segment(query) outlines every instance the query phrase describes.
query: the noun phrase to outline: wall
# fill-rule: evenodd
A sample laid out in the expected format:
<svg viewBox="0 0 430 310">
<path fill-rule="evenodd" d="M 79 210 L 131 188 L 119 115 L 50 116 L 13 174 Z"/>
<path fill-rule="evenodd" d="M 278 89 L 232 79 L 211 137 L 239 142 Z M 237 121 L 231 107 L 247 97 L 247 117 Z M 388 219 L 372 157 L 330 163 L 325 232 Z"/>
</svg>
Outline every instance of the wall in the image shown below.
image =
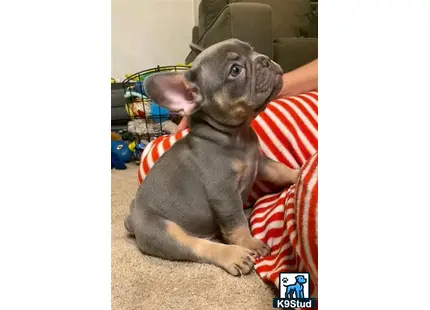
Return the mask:
<svg viewBox="0 0 430 310">
<path fill-rule="evenodd" d="M 188 44 L 192 41 L 192 29 L 195 19 L 194 15 L 195 5 L 194 0 L 111 0 L 111 31 L 112 35 L 111 66 L 111 76 L 123 80 L 126 74 L 133 73 L 159 65 L 172 65 L 183 63 L 189 52 Z"/>
</svg>

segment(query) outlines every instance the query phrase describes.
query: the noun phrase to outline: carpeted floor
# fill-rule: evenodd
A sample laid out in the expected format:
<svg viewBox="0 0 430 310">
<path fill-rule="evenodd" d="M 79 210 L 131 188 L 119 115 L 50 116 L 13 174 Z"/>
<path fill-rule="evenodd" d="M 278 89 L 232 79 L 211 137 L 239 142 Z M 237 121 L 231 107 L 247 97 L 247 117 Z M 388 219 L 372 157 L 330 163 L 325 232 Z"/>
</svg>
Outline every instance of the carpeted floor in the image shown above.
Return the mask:
<svg viewBox="0 0 430 310">
<path fill-rule="evenodd" d="M 151 310 L 163 309 L 206 310 L 228 309 L 267 310 L 272 309 L 272 299 L 276 294 L 268 285 L 264 283 L 254 271 L 249 275 L 238 278 L 234 277 L 217 267 L 206 264 L 167 261 L 145 255 L 139 251 L 135 245 L 134 240 L 128 237 L 123 226 L 123 220 L 128 212 L 130 203 L 137 189 L 137 166 L 129 163 L 127 171 L 112 170 L 112 189 L 111 193 L 112 203 L 111 227 L 112 231 L 112 246 L 111 250 L 112 264 L 111 289 L 113 310 L 130 310 L 134 309 Z"/>
</svg>

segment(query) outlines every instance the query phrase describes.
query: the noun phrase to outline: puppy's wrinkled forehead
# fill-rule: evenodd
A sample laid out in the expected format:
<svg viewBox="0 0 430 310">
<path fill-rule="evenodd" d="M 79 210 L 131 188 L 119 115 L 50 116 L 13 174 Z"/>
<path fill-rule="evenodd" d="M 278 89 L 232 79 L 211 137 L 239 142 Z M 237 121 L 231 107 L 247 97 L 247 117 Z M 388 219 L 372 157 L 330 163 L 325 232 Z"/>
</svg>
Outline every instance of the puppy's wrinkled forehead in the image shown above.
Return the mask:
<svg viewBox="0 0 430 310">
<path fill-rule="evenodd" d="M 230 39 L 210 46 L 201 52 L 196 58 L 193 64 L 200 66 L 206 63 L 214 62 L 215 63 L 225 59 L 227 57 L 231 58 L 235 54 L 244 56 L 248 56 L 252 51 L 252 47 L 248 43 L 244 42 L 234 39 Z"/>
<path fill-rule="evenodd" d="M 192 65 L 192 69 L 199 68 L 198 75 L 203 79 L 209 77 L 206 75 L 211 75 L 212 79 L 214 77 L 213 75 L 221 71 L 220 69 L 226 66 L 233 60 L 237 60 L 242 57 L 251 57 L 253 51 L 251 46 L 247 43 L 236 39 L 230 39 L 210 46 L 204 50 L 197 56 Z"/>
</svg>

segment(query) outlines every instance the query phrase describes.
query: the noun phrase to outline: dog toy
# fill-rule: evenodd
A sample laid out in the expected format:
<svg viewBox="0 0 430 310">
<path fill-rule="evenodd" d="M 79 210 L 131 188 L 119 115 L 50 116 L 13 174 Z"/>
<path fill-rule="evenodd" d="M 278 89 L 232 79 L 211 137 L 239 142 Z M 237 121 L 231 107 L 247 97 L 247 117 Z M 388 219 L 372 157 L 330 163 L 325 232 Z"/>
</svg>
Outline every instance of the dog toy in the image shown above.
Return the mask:
<svg viewBox="0 0 430 310">
<path fill-rule="evenodd" d="M 111 169 L 115 168 L 115 169 L 119 170 L 123 170 L 127 169 L 127 166 L 121 161 L 116 153 L 111 152 Z"/>
<path fill-rule="evenodd" d="M 129 147 L 130 151 L 134 152 L 133 153 L 133 159 L 135 162 L 135 164 L 139 165 L 140 163 L 140 161 L 143 151 L 147 144 L 143 143 L 144 142 L 136 143 L 136 141 L 134 141 L 130 143 L 128 147 Z"/>
<path fill-rule="evenodd" d="M 172 134 L 176 133 L 178 126 L 178 125 L 173 122 L 174 121 L 168 120 L 163 122 L 162 123 L 162 130 L 169 134 Z"/>
<path fill-rule="evenodd" d="M 132 133 L 131 133 L 125 129 L 122 129 L 118 131 L 118 133 L 121 137 L 121 140 L 126 141 L 134 141 L 135 139 L 135 138 Z"/>
<path fill-rule="evenodd" d="M 164 121 L 168 119 L 169 117 L 169 112 L 167 109 L 160 106 L 154 103 L 151 103 L 150 106 L 150 115 L 153 120 L 157 120 L 158 122 L 161 118 L 161 121 Z"/>
<path fill-rule="evenodd" d="M 125 108 L 128 115 L 132 118 L 136 117 L 145 118 L 145 115 L 147 115 L 147 111 L 145 104 L 140 98 L 136 98 L 134 102 L 130 103 L 126 103 Z"/>
<path fill-rule="evenodd" d="M 132 159 L 133 153 L 129 148 L 127 142 L 119 140 L 113 140 L 115 141 L 111 141 L 111 170 L 112 168 L 121 169 L 126 169 L 125 163 L 129 162 Z"/>
<path fill-rule="evenodd" d="M 173 122 L 169 120 L 162 122 L 160 128 L 160 122 L 151 120 L 137 119 L 128 122 L 128 131 L 138 136 L 142 136 L 146 134 L 157 134 L 163 132 L 170 134 L 175 133 L 178 126 Z"/>
<path fill-rule="evenodd" d="M 122 140 L 122 138 L 119 134 L 115 132 L 111 132 L 111 140 L 113 141 L 118 140 Z"/>
</svg>

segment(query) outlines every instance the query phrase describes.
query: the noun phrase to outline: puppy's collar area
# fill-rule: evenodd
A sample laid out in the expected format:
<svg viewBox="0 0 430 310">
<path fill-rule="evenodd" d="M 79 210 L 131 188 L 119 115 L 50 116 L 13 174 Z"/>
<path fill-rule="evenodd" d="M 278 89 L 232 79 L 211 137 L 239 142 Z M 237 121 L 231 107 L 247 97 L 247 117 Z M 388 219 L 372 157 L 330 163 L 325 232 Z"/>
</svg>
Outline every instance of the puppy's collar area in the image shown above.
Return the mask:
<svg viewBox="0 0 430 310">
<path fill-rule="evenodd" d="M 218 131 L 222 132 L 228 135 L 233 135 L 241 130 L 247 122 L 246 120 L 241 122 L 240 124 L 235 125 L 231 125 L 223 123 L 220 122 L 210 115 L 202 111 L 199 111 L 199 115 L 194 117 L 194 113 L 190 118 L 190 127 L 191 129 L 193 125 L 205 124 L 213 128 Z"/>
<path fill-rule="evenodd" d="M 243 133 L 246 128 L 250 128 L 250 124 L 249 121 L 244 121 L 237 125 L 229 125 L 223 124 L 219 122 L 215 119 L 207 114 L 201 111 L 191 115 L 189 124 L 190 130 L 190 135 L 192 135 L 224 145 L 230 145 L 232 139 L 236 139 L 239 135 L 243 134 Z M 200 114 L 196 117 L 195 114 Z"/>
</svg>

